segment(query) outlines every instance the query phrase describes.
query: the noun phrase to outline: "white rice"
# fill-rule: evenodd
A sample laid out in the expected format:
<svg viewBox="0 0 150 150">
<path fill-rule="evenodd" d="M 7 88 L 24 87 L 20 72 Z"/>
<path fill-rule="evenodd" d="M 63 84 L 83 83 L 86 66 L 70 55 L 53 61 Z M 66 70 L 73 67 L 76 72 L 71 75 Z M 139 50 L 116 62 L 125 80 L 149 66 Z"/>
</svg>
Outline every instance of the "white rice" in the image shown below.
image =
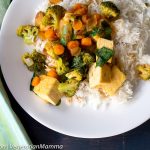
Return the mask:
<svg viewBox="0 0 150 150">
<path fill-rule="evenodd" d="M 129 101 L 133 96 L 133 90 L 138 82 L 136 77 L 135 66 L 139 63 L 146 63 L 150 64 L 150 55 L 142 55 L 145 53 L 145 49 L 150 33 L 150 8 L 145 6 L 145 2 L 149 4 L 149 0 L 112 0 L 117 6 L 121 11 L 121 18 L 117 20 L 113 23 L 117 31 L 114 39 L 115 45 L 115 55 L 119 60 L 121 69 L 124 71 L 127 77 L 127 81 L 124 84 L 115 95 L 104 100 L 97 89 L 91 89 L 87 81 L 84 81 L 80 84 L 79 89 L 73 97 L 72 99 L 67 99 L 69 98 L 63 97 L 67 104 L 73 104 L 77 105 L 82 106 L 88 105 L 96 109 L 100 107 L 104 109 L 115 104 L 119 104 Z M 59 4 L 67 9 L 76 3 L 84 3 L 89 4 L 89 12 L 99 12 L 99 5 L 101 2 L 101 0 L 64 0 Z M 42 5 L 38 8 L 36 12 L 40 10 L 44 11 L 47 7 L 49 1 L 45 0 Z M 49 58 L 48 61 L 51 62 L 51 58 Z"/>
<path fill-rule="evenodd" d="M 139 64 L 150 64 L 150 55 L 143 55 L 139 61 Z"/>
</svg>

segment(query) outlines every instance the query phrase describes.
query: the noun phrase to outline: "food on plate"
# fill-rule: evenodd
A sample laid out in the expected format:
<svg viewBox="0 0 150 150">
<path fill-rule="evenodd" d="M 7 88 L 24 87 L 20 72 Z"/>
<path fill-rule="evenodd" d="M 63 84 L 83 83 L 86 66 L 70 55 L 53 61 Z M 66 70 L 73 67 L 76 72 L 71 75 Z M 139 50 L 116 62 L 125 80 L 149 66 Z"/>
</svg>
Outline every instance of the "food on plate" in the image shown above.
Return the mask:
<svg viewBox="0 0 150 150">
<path fill-rule="evenodd" d="M 120 70 L 117 66 L 113 66 L 112 69 L 111 74 L 111 78 L 110 82 L 109 82 L 102 84 L 101 89 L 102 87 L 103 92 L 107 94 L 105 95 L 113 96 L 120 87 L 122 86 L 126 79 L 126 77 L 124 73 L 120 71 Z"/>
<path fill-rule="evenodd" d="M 144 80 L 149 80 L 150 78 L 150 65 L 146 64 L 139 64 L 141 65 L 137 65 L 137 70 L 139 74 L 139 77 Z"/>
<path fill-rule="evenodd" d="M 37 83 L 36 87 L 35 85 L 33 91 L 41 98 L 44 100 L 48 101 L 49 102 L 54 105 L 57 105 L 60 100 L 62 95 L 59 91 L 59 89 L 58 91 L 59 81 L 55 78 L 47 76 L 45 76 L 45 78 L 40 81 L 38 85 Z"/>
<path fill-rule="evenodd" d="M 113 2 L 109 1 L 104 1 L 106 2 L 102 2 L 100 6 L 101 11 L 102 15 L 103 15 L 109 19 L 110 18 L 115 18 L 119 16 L 120 12 L 120 11 Z"/>
<path fill-rule="evenodd" d="M 137 73 L 141 80 L 150 80 L 150 65 L 147 63 L 141 63 L 139 60 L 141 56 L 139 51 L 144 48 L 144 43 L 138 45 L 138 34 L 146 33 L 144 28 L 142 32 L 138 28 L 140 18 L 136 18 L 138 12 L 134 10 L 132 13 L 134 14 L 136 19 L 132 23 L 133 18 L 127 10 L 131 7 L 127 9 L 128 3 L 135 4 L 140 7 L 137 2 L 122 2 L 124 5 L 119 1 L 115 0 L 114 2 L 110 1 L 92 1 L 79 0 L 79 2 L 64 0 L 65 1 L 57 0 L 47 0 L 47 6 L 46 10 L 41 9 L 37 11 L 34 19 L 34 23 L 30 25 L 20 25 L 17 30 L 17 35 L 22 38 L 25 44 L 34 46 L 33 51 L 24 53 L 22 60 L 30 72 L 33 72 L 33 76 L 31 80 L 30 89 L 42 99 L 47 101 L 53 105 L 57 105 L 60 103 L 61 99 L 66 101 L 84 103 L 85 105 L 89 101 L 97 106 L 102 102 L 114 99 L 122 99 L 125 101 L 132 97 L 132 86 L 138 81 Z M 94 102 L 93 96 L 95 92 L 95 97 L 99 99 L 99 102 Z M 146 23 L 144 22 L 141 26 L 144 24 L 146 29 Z M 145 41 L 147 40 L 147 36 L 145 36 Z M 129 15 L 129 19 L 125 16 Z"/>
<path fill-rule="evenodd" d="M 23 38 L 24 42 L 27 44 L 33 44 L 35 41 L 37 37 L 39 29 L 38 31 L 38 28 L 35 26 L 30 25 L 26 25 L 24 26 L 20 26 L 17 30 L 17 35 Z"/>
<path fill-rule="evenodd" d="M 104 64 L 102 67 L 98 66 L 96 68 L 96 63 L 93 63 L 90 68 L 89 71 L 89 86 L 92 88 L 99 88 L 104 86 L 101 84 L 105 83 L 109 83 L 111 82 L 112 74 L 111 76 L 112 72 L 111 74 L 111 68 L 109 64 Z"/>
<path fill-rule="evenodd" d="M 45 69 L 46 61 L 45 63 L 46 58 L 45 55 L 44 55 L 40 53 L 35 50 L 33 50 L 32 53 L 27 53 L 29 52 L 24 53 L 23 57 L 22 55 L 22 60 L 25 65 L 26 65 L 29 70 L 34 72 L 36 74 L 40 74 L 45 73 Z"/>
</svg>

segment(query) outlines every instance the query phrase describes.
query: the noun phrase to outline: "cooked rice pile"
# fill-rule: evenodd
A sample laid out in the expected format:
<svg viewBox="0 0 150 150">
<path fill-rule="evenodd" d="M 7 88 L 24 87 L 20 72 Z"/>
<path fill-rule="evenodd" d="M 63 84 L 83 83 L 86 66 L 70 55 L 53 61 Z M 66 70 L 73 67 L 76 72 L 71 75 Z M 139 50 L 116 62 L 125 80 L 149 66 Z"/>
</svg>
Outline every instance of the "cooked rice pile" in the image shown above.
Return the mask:
<svg viewBox="0 0 150 150">
<path fill-rule="evenodd" d="M 145 49 L 150 33 L 150 7 L 146 7 L 144 0 L 112 0 L 118 7 L 121 11 L 121 18 L 117 20 L 113 23 L 116 29 L 116 33 L 114 41 L 115 43 L 115 54 L 118 59 L 119 65 L 122 70 L 127 76 L 127 80 L 124 84 L 119 90 L 116 95 L 108 98 L 102 96 L 97 89 L 91 89 L 89 86 L 87 81 L 83 81 L 80 85 L 79 89 L 73 97 L 72 99 L 69 99 L 65 97 L 62 98 L 69 104 L 76 104 L 80 106 L 84 106 L 84 105 L 88 104 L 94 108 L 98 108 L 101 106 L 105 108 L 110 105 L 118 104 L 123 103 L 131 99 L 133 95 L 133 91 L 138 83 L 138 79 L 136 76 L 135 66 L 139 63 L 150 63 L 150 55 L 145 55 Z M 59 4 L 67 9 L 76 3 L 84 3 L 89 4 L 89 9 L 92 13 L 94 11 L 99 12 L 99 7 L 98 7 L 102 0 L 65 0 Z M 41 7 L 40 10 L 45 10 L 47 5 L 47 0 L 46 0 Z M 51 65 L 51 60 L 50 58 L 46 61 Z"/>
</svg>

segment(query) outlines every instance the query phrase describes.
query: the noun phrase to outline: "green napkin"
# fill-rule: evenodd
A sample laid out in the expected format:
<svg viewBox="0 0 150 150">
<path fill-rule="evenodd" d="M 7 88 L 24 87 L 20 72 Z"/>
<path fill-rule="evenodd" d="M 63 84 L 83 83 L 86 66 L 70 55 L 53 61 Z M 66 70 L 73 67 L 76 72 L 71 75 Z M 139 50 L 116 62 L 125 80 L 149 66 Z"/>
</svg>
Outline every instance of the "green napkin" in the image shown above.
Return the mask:
<svg viewBox="0 0 150 150">
<path fill-rule="evenodd" d="M 10 3 L 10 0 L 0 0 L 0 25 L 2 22 L 2 20 L 5 13 Z"/>
<path fill-rule="evenodd" d="M 0 149 L 14 149 L 16 147 L 20 148 L 24 146 L 29 148 L 25 148 L 29 150 L 31 149 L 28 147 L 31 142 L 26 133 L 21 123 L 13 111 L 9 102 L 9 100 L 5 91 L 2 84 L 2 83 L 0 78 Z M 10 0 L 0 0 L 0 25 L 1 25 L 3 18 L 4 15 L 10 3 Z M 14 148 L 13 147 L 14 145 Z"/>
<path fill-rule="evenodd" d="M 12 145 L 17 146 L 27 146 L 32 143 L 31 142 L 28 137 L 24 129 L 19 120 L 13 111 L 11 107 L 7 96 L 2 84 L 1 79 L 0 81 L 0 146 L 3 145 L 8 146 Z"/>
</svg>

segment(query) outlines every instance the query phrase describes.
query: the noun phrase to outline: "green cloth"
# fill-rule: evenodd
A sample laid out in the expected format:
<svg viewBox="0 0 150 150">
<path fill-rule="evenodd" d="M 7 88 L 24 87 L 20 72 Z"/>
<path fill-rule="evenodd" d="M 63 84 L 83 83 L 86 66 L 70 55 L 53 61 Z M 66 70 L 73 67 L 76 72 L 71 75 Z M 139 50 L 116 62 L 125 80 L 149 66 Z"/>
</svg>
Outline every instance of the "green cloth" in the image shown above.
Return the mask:
<svg viewBox="0 0 150 150">
<path fill-rule="evenodd" d="M 30 144 L 32 144 L 31 143 L 24 129 L 19 120 L 13 111 L 10 104 L 6 93 L 3 87 L 1 80 L 0 81 L 0 146 L 3 145 L 7 145 L 22 146 L 26 146 Z"/>
<path fill-rule="evenodd" d="M 0 0 L 0 25 L 2 23 L 3 17 L 10 3 L 10 0 Z"/>
</svg>

